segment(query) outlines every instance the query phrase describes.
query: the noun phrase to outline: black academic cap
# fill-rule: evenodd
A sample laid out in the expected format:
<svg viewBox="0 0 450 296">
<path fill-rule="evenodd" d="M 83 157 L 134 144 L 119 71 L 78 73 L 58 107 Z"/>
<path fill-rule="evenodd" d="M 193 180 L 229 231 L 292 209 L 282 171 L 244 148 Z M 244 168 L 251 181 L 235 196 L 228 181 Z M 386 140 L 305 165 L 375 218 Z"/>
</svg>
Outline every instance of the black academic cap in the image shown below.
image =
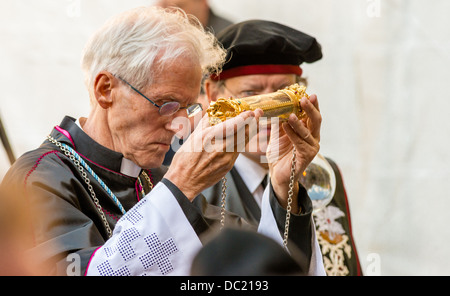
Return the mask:
<svg viewBox="0 0 450 296">
<path fill-rule="evenodd" d="M 292 255 L 287 254 L 283 247 L 268 237 L 254 231 L 230 228 L 225 228 L 217 235 L 210 239 L 198 253 L 194 259 L 191 268 L 191 275 L 196 276 L 262 276 L 285 275 L 306 275 L 305 268 L 306 257 L 297 249 L 290 248 Z"/>
<path fill-rule="evenodd" d="M 219 41 L 227 51 L 226 61 L 219 76 L 212 76 L 211 78 L 216 80 L 251 74 L 261 74 L 290 73 L 301 75 L 302 69 L 298 66 L 304 62 L 311 63 L 322 58 L 322 54 L 321 47 L 314 37 L 287 26 L 275 22 L 262 20 L 249 20 L 232 25 L 219 32 L 217 36 Z"/>
</svg>

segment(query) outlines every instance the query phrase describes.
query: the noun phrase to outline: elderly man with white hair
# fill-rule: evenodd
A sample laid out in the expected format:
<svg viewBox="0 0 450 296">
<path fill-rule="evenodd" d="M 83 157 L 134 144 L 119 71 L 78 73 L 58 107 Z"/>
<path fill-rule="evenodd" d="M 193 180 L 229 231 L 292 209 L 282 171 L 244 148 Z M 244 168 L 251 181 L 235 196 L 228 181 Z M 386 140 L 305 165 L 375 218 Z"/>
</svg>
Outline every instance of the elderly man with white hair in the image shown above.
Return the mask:
<svg viewBox="0 0 450 296">
<path fill-rule="evenodd" d="M 83 54 L 82 64 L 90 97 L 91 108 L 89 116 L 76 119 L 67 116 L 53 129 L 40 147 L 21 156 L 5 176 L 2 185 L 12 191 L 17 200 L 25 204 L 30 236 L 34 246 L 32 250 L 44 262 L 54 262 L 54 274 L 66 274 L 72 262 L 80 262 L 80 274 L 95 275 L 188 275 L 193 257 L 203 245 L 203 234 L 212 229 L 216 229 L 225 218 L 225 226 L 246 224 L 239 217 L 207 204 L 200 192 L 219 181 L 232 167 L 239 153 L 230 151 L 226 138 L 244 134 L 242 141 L 247 141 L 250 133 L 247 123 L 260 117 L 263 110 L 250 111 L 215 126 L 210 125 L 207 116 L 201 120 L 198 127 L 176 154 L 169 169 L 162 165 L 163 159 L 178 128 L 173 122 L 176 117 L 192 117 L 202 109 L 197 101 L 203 75 L 219 71 L 224 61 L 225 52 L 211 33 L 205 32 L 197 20 L 178 10 L 153 7 L 140 7 L 120 14 L 114 17 L 98 30 L 88 42 Z M 290 163 L 282 159 L 274 172 L 273 187 L 267 189 L 259 231 L 280 242 L 289 182 Z M 295 118 L 289 120 L 291 142 L 301 146 L 307 138 L 312 145 L 298 152 L 296 173 L 302 172 L 318 152 L 319 144 L 310 138 L 319 133 L 320 121 L 312 131 Z M 316 250 L 306 259 L 314 264 L 310 274 L 324 273 Z M 304 108 L 309 117 L 320 120 L 320 112 L 310 104 Z M 223 144 L 223 148 L 206 152 L 205 146 L 211 143 L 211 139 Z M 296 186 L 292 206 L 292 211 L 298 211 L 297 201 L 302 193 Z M 290 231 L 296 231 L 296 221 L 292 221 Z"/>
</svg>

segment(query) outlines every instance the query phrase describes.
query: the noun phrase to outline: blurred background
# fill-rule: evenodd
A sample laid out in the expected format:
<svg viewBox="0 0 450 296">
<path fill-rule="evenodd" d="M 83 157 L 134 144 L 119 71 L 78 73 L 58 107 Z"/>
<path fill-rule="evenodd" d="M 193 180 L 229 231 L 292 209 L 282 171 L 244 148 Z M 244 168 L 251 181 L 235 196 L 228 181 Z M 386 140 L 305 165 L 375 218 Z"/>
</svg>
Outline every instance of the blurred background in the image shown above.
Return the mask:
<svg viewBox="0 0 450 296">
<path fill-rule="evenodd" d="M 215 13 L 234 22 L 255 18 L 276 21 L 296 28 L 317 38 L 323 49 L 324 58 L 313 64 L 303 65 L 304 75 L 309 80 L 308 93 L 318 94 L 323 120 L 321 138 L 321 153 L 335 160 L 341 169 L 349 198 L 354 237 L 364 273 L 368 275 L 450 275 L 448 248 L 450 233 L 448 226 L 450 203 L 448 187 L 450 183 L 450 93 L 448 89 L 450 78 L 450 0 L 426 0 L 244 0 L 208 0 Z M 16 157 L 41 144 L 54 125 L 59 124 L 65 114 L 77 117 L 88 115 L 89 101 L 80 66 L 81 51 L 89 36 L 111 16 L 130 8 L 155 4 L 150 0 L 1 0 L 0 5 L 0 116 Z M 3 145 L 0 149 L 0 181 L 10 164 Z"/>
</svg>

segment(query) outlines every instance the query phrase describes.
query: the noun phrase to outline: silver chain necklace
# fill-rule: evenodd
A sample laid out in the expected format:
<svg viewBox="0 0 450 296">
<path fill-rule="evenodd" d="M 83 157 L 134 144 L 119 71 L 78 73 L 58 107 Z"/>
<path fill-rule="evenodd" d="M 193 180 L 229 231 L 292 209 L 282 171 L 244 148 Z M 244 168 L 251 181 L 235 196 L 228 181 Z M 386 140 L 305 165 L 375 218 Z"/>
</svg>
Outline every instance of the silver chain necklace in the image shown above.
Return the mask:
<svg viewBox="0 0 450 296">
<path fill-rule="evenodd" d="M 288 195 L 288 202 L 286 210 L 285 228 L 284 232 L 283 245 L 287 250 L 288 239 L 288 235 L 290 222 L 291 211 L 291 207 L 293 199 L 293 191 L 295 179 L 294 180 L 296 161 L 296 150 L 294 145 L 293 150 L 291 166 L 290 179 Z"/>
</svg>

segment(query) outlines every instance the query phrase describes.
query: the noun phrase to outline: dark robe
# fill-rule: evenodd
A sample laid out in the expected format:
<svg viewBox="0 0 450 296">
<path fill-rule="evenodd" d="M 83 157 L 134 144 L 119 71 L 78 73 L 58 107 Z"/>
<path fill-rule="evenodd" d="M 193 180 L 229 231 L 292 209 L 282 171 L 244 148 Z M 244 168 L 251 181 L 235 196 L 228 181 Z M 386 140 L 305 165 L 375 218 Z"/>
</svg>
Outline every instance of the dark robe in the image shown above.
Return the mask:
<svg viewBox="0 0 450 296">
<path fill-rule="evenodd" d="M 42 262 L 53 264 L 52 274 L 66 274 L 68 265 L 72 262 L 67 260 L 67 254 L 77 253 L 81 261 L 81 274 L 85 273 L 90 259 L 95 251 L 109 238 L 105 224 L 82 174 L 72 160 L 61 152 L 59 148 L 46 139 L 40 147 L 21 156 L 3 178 L 2 187 L 11 192 L 15 203 L 21 205 L 29 222 L 29 237 L 33 245 L 31 249 Z M 98 144 L 80 129 L 72 117 L 65 117 L 62 122 L 51 131 L 51 136 L 58 141 L 72 147 L 107 185 L 116 196 L 127 212 L 142 198 L 139 181 L 144 182 L 146 178 L 135 178 L 120 173 L 123 155 Z M 178 188 L 163 177 L 167 169 L 165 166 L 146 171 L 155 185 L 161 181 L 166 185 L 175 197 L 185 215 L 200 239 L 210 229 L 219 224 L 220 218 L 220 208 L 209 205 L 201 194 L 191 203 Z M 110 196 L 89 173 L 87 175 L 111 230 L 122 216 L 122 212 Z M 272 191 L 270 202 L 280 233 L 284 232 L 284 221 L 286 212 L 278 203 Z M 291 220 L 291 230 L 308 233 L 310 228 L 311 212 L 305 218 Z M 226 224 L 249 228 L 253 228 L 235 214 L 227 213 Z M 295 235 L 292 240 L 301 251 L 310 254 L 310 247 L 301 239 L 295 242 Z M 149 184 L 144 184 L 145 194 L 150 190 Z M 304 196 L 298 199 L 302 201 L 308 198 Z M 306 250 L 301 249 L 306 245 Z M 306 265 L 304 270 L 308 270 Z"/>
<path fill-rule="evenodd" d="M 231 21 L 214 13 L 213 9 L 209 9 L 209 13 L 208 24 L 206 25 L 206 29 L 208 29 L 213 32 L 212 33 L 216 34 L 230 25 L 234 23 Z"/>
<path fill-rule="evenodd" d="M 328 158 L 327 159 L 334 171 L 336 178 L 336 190 L 332 200 L 327 206 L 325 210 L 329 209 L 332 207 L 338 208 L 341 212 L 337 219 L 333 222 L 341 225 L 343 229 L 343 233 L 335 236 L 331 236 L 324 231 L 319 231 L 319 227 L 320 227 L 318 219 L 320 212 L 314 215 L 318 237 L 320 237 L 319 244 L 324 251 L 324 245 L 333 246 L 336 252 L 343 254 L 344 258 L 343 262 L 341 261 L 334 261 L 330 255 L 331 252 L 323 252 L 324 260 L 326 266 L 325 269 L 329 275 L 338 275 L 359 276 L 363 275 L 360 264 L 358 254 L 353 236 L 349 204 L 341 173 L 336 163 L 332 160 Z"/>
</svg>

